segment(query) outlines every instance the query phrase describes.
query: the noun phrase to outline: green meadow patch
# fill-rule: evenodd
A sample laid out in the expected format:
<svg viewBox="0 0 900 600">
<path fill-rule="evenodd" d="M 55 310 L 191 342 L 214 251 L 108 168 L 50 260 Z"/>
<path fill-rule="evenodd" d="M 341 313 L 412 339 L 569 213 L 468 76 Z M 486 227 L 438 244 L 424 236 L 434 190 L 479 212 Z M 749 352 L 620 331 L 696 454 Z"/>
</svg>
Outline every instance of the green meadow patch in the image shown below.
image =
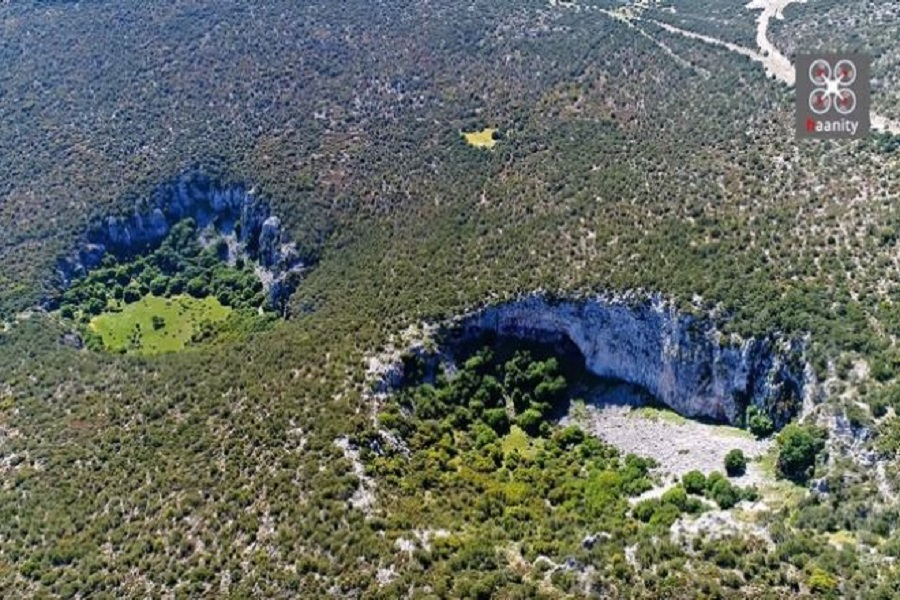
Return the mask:
<svg viewBox="0 0 900 600">
<path fill-rule="evenodd" d="M 760 467 L 767 481 L 760 488 L 761 496 L 773 510 L 796 507 L 809 491 L 805 486 L 795 483 L 787 479 L 778 479 L 776 464 L 778 452 L 774 445 L 769 452 L 758 459 Z"/>
<path fill-rule="evenodd" d="M 539 438 L 532 438 L 517 425 L 513 425 L 507 435 L 502 438 L 501 442 L 501 446 L 504 456 L 515 454 L 528 458 L 533 458 L 541 448 L 543 441 Z"/>
<path fill-rule="evenodd" d="M 492 128 L 486 128 L 480 131 L 470 132 L 462 132 L 465 139 L 471 146 L 490 149 L 496 145 L 497 141 L 494 136 L 496 129 Z"/>
<path fill-rule="evenodd" d="M 749 431 L 737 427 L 726 425 L 715 425 L 715 431 L 719 434 L 736 438 L 752 440 L 757 438 Z"/>
<path fill-rule="evenodd" d="M 214 297 L 198 299 L 183 294 L 167 298 L 149 295 L 136 302 L 129 304 L 117 303 L 115 308 L 93 318 L 90 323 L 90 330 L 100 336 L 106 349 L 116 352 L 131 352 L 143 354 L 155 354 L 181 350 L 190 342 L 193 335 L 198 332 L 204 322 L 218 322 L 227 318 L 232 309 L 223 305 Z"/>
<path fill-rule="evenodd" d="M 652 407 L 648 406 L 644 406 L 633 409 L 630 413 L 631 416 L 647 419 L 653 421 L 660 421 L 675 425 L 684 425 L 689 421 L 685 418 L 670 409 Z"/>
</svg>

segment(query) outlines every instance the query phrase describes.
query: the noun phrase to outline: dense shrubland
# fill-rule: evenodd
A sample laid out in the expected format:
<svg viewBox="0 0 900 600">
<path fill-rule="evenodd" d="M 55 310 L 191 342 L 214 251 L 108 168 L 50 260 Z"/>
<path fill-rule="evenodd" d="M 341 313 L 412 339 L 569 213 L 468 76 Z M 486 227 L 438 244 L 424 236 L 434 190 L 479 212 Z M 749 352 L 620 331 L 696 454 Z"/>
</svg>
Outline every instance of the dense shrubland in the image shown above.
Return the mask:
<svg viewBox="0 0 900 600">
<path fill-rule="evenodd" d="M 757 64 L 676 35 L 663 38 L 673 51 L 715 76 L 709 78 L 675 64 L 650 41 L 600 13 L 583 15 L 537 3 L 513 7 L 409 6 L 422 34 L 412 39 L 388 12 L 373 17 L 362 3 L 331 11 L 278 3 L 256 8 L 175 5 L 164 10 L 133 2 L 116 7 L 117 25 L 136 32 L 129 43 L 116 45 L 122 60 L 110 61 L 99 91 L 80 85 L 83 65 L 102 62 L 108 47 L 93 31 L 110 16 L 99 3 L 37 11 L 28 2 L 4 7 L 14 21 L 39 32 L 39 49 L 22 54 L 22 42 L 12 34 L 2 48 L 16 67 L 5 80 L 10 121 L 24 126 L 2 130 L 5 145 L 22 149 L 2 156 L 6 180 L 17 182 L 2 205 L 2 221 L 16 224 L 1 241 L 7 280 L 0 293 L 5 315 L 40 295 L 53 261 L 92 216 L 110 214 L 197 161 L 213 176 L 250 181 L 269 196 L 304 252 L 328 252 L 340 270 L 373 279 L 392 315 L 430 314 L 533 287 L 612 289 L 639 287 L 662 290 L 686 300 L 696 293 L 735 312 L 732 328 L 739 332 L 813 331 L 820 372 L 833 354 L 846 350 L 876 358 L 890 346 L 890 333 L 872 325 L 871 317 L 892 321 L 892 255 L 898 218 L 889 175 L 897 156 L 864 142 L 847 152 L 834 152 L 825 144 L 792 147 L 790 96 L 785 90 L 761 77 Z M 669 17 L 690 20 L 715 14 L 723 35 L 743 39 L 752 29 L 743 8 L 694 1 Z M 457 132 L 499 126 L 505 137 L 493 153 L 471 152 Z M 34 123 L 73 121 L 72 132 L 52 137 Z M 83 138 L 109 150 L 99 155 L 72 151 Z M 35 72 L 46 87 L 24 95 L 19 76 L 32 81 Z M 867 185 L 848 186 L 840 174 L 854 171 Z M 871 200 L 864 205 L 851 199 L 862 188 Z M 279 36 L 269 35 L 268 20 L 280 22 Z M 61 55 L 59 61 L 35 60 L 40 53 Z M 203 43 L 209 22 L 218 32 Z M 440 251 L 450 245 L 462 249 L 459 254 Z M 114 121 L 95 106 L 108 106 Z M 127 99 L 117 91 L 135 89 Z"/>
<path fill-rule="evenodd" d="M 406 382 L 379 414 L 380 427 L 389 429 L 398 441 L 390 442 L 376 428 L 355 437 L 368 473 L 383 485 L 383 497 L 391 508 L 379 527 L 414 548 L 396 576 L 381 592 L 386 595 L 400 594 L 412 584 L 427 585 L 455 598 L 511 594 L 535 596 L 541 579 L 550 573 L 557 588 L 575 594 L 617 593 L 651 597 L 696 585 L 712 596 L 743 597 L 762 586 L 788 594 L 790 589 L 874 591 L 880 580 L 845 582 L 855 571 L 875 568 L 849 546 L 839 549 L 822 541 L 836 531 L 856 531 L 872 545 L 890 540 L 889 511 L 862 521 L 849 510 L 832 511 L 829 522 L 814 523 L 823 501 L 814 496 L 802 503 L 796 515 L 763 516 L 775 530 L 772 547 L 755 533 L 728 535 L 716 530 L 692 540 L 670 539 L 669 528 L 680 519 L 690 520 L 712 510 L 735 508 L 742 501 L 759 501 L 759 490 L 734 486 L 723 473 L 690 472 L 656 498 L 634 499 L 653 485 L 652 463 L 632 455 L 624 457 L 577 427 L 555 424 L 553 407 L 570 399 L 577 373 L 561 374 L 554 358 L 536 358 L 535 349 L 515 352 L 488 346 L 465 358 L 451 376 L 413 356 L 405 359 Z M 781 441 L 784 465 L 815 459 L 819 432 L 791 425 Z M 544 417 L 531 434 L 516 424 L 518 417 L 533 409 Z M 746 466 L 746 458 L 733 454 L 725 462 L 729 471 Z M 836 482 L 832 493 L 842 498 L 851 488 Z M 416 542 L 416 535 L 432 540 L 430 544 Z M 624 557 L 634 551 L 635 563 Z"/>
<path fill-rule="evenodd" d="M 646 26 L 693 67 L 681 68 L 649 40 L 602 14 L 552 8 L 543 0 L 514 3 L 311 3 L 126 2 L 20 2 L 0 4 L 0 149 L 0 318 L 9 319 L 53 292 L 53 270 L 93 219 L 126 211 L 160 184 L 195 166 L 222 181 L 250 182 L 266 195 L 303 251 L 322 258 L 293 298 L 295 320 L 275 325 L 242 319 L 214 344 L 195 352 L 149 358 L 78 352 L 57 343 L 66 330 L 37 314 L 0 333 L 0 596 L 101 597 L 148 595 L 318 597 L 338 594 L 393 598 L 411 589 L 456 597 L 575 594 L 582 590 L 578 568 L 528 580 L 517 566 L 542 556 L 596 567 L 588 581 L 610 595 L 744 597 L 775 593 L 892 597 L 900 577 L 869 548 L 897 555 L 894 509 L 871 506 L 878 489 L 872 474 L 841 463 L 828 492 L 762 517 L 774 545 L 745 534 L 672 541 L 665 524 L 702 506 L 712 510 L 742 495 L 723 479 L 692 476 L 654 503 L 632 507 L 628 499 L 648 482 L 645 459 L 622 457 L 595 439 L 545 425 L 545 401 L 526 376 L 512 411 L 500 413 L 494 384 L 473 373 L 469 390 L 417 392 L 435 416 L 422 419 L 391 408 L 385 424 L 408 429 L 411 455 L 373 455 L 369 409 L 348 382 L 363 385 L 362 359 L 414 320 L 450 316 L 469 306 L 526 291 L 645 288 L 664 292 L 687 304 L 696 294 L 730 312 L 729 332 L 810 334 L 817 372 L 835 376 L 848 403 L 870 402 L 878 452 L 896 454 L 896 339 L 899 334 L 897 139 L 885 137 L 848 145 L 792 143 L 792 95 L 747 60 Z M 374 512 L 368 516 L 350 504 L 360 479 L 333 440 L 349 435 L 358 443 L 377 486 Z M 458 134 L 488 127 L 504 131 L 493 152 L 472 150 Z M 450 534 L 408 554 L 398 551 L 396 539 L 439 527 Z M 796 460 L 782 462 L 787 473 L 809 476 L 808 449 L 819 444 L 800 435 Z M 203 278 L 208 294 L 247 273 L 213 267 Z M 749 30 L 717 4 L 724 39 L 745 40 Z M 709 2 L 690 2 L 677 25 L 697 28 Z M 861 357 L 872 365 L 866 394 L 856 387 Z M 73 315 L 99 307 L 89 294 L 68 304 Z M 377 569 L 395 566 L 397 578 L 381 585 Z M 603 532 L 611 535 L 586 548 L 584 537 Z M 750 426 L 764 436 L 769 425 L 751 416 Z M 557 378 L 543 357 L 541 377 Z"/>
</svg>

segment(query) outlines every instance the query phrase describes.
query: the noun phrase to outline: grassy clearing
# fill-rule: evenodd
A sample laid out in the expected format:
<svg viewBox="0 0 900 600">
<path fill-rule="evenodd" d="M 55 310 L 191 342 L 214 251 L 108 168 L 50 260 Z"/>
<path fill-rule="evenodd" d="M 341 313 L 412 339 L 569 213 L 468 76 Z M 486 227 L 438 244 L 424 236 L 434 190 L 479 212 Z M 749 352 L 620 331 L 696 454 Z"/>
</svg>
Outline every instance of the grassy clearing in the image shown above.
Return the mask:
<svg viewBox="0 0 900 600">
<path fill-rule="evenodd" d="M 845 546 L 855 547 L 859 543 L 856 536 L 853 532 L 845 530 L 841 530 L 836 532 L 827 534 L 829 543 L 839 548 Z"/>
<path fill-rule="evenodd" d="M 504 455 L 516 453 L 523 457 L 531 458 L 536 454 L 539 449 L 539 441 L 529 437 L 519 426 L 513 425 L 510 431 L 502 440 L 501 445 Z"/>
<path fill-rule="evenodd" d="M 496 129 L 492 128 L 487 128 L 476 132 L 462 132 L 466 142 L 475 147 L 491 149 L 496 145 L 496 141 L 493 136 Z"/>
<path fill-rule="evenodd" d="M 760 492 L 762 497 L 774 512 L 784 508 L 789 508 L 796 507 L 802 499 L 807 495 L 807 489 L 787 480 L 779 480 L 770 484 L 763 485 L 759 487 Z"/>
<path fill-rule="evenodd" d="M 118 305 L 114 310 L 95 317 L 90 324 L 90 328 L 102 337 L 104 344 L 109 350 L 117 352 L 133 352 L 143 354 L 155 354 L 182 350 L 203 321 L 223 321 L 232 311 L 213 297 L 198 299 L 183 295 L 167 298 L 150 295 L 132 304 Z M 154 325 L 154 316 L 163 320 Z"/>
<path fill-rule="evenodd" d="M 628 415 L 653 421 L 660 421 L 675 425 L 685 425 L 689 420 L 670 410 L 666 409 L 644 406 L 632 410 Z"/>
<path fill-rule="evenodd" d="M 776 467 L 775 467 L 777 456 L 777 450 L 773 448 L 766 454 L 758 459 L 761 469 L 766 477 L 774 480 L 776 477 Z"/>
<path fill-rule="evenodd" d="M 777 479 L 775 464 L 777 456 L 777 450 L 774 446 L 768 453 L 757 460 L 766 479 L 771 481 L 759 487 L 763 500 L 775 511 L 785 507 L 795 507 L 806 495 L 808 490 L 804 487 L 786 479 Z"/>
<path fill-rule="evenodd" d="M 747 430 L 725 425 L 720 426 L 715 426 L 715 432 L 720 435 L 737 438 L 751 440 L 755 440 L 756 438 L 751 432 Z"/>
<path fill-rule="evenodd" d="M 653 421 L 659 421 L 675 425 L 686 425 L 690 420 L 669 409 L 646 406 L 642 406 L 634 409 L 628 415 L 645 419 Z M 724 437 L 731 437 L 743 439 L 754 440 L 755 436 L 748 431 L 735 427 L 724 425 L 711 425 L 716 435 Z"/>
</svg>

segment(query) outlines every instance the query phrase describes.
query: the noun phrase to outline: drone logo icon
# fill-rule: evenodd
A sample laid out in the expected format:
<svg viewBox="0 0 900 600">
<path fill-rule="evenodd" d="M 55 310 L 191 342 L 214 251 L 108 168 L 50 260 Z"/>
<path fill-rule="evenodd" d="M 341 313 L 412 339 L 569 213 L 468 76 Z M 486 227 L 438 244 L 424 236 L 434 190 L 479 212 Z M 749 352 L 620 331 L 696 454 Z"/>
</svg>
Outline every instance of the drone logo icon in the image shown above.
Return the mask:
<svg viewBox="0 0 900 600">
<path fill-rule="evenodd" d="M 795 107 L 796 111 L 795 128 L 796 137 L 802 139 L 861 139 L 869 134 L 871 123 L 870 115 L 871 93 L 870 85 L 871 55 L 855 52 L 830 53 L 823 52 L 814 54 L 797 53 L 795 64 Z"/>
<path fill-rule="evenodd" d="M 809 77 L 814 87 L 809 96 L 809 106 L 811 111 L 818 115 L 823 115 L 833 108 L 842 115 L 848 115 L 853 113 L 857 105 L 857 96 L 851 87 L 857 78 L 857 68 L 853 61 L 846 59 L 839 60 L 832 66 L 826 59 L 817 59 L 809 66 Z"/>
</svg>

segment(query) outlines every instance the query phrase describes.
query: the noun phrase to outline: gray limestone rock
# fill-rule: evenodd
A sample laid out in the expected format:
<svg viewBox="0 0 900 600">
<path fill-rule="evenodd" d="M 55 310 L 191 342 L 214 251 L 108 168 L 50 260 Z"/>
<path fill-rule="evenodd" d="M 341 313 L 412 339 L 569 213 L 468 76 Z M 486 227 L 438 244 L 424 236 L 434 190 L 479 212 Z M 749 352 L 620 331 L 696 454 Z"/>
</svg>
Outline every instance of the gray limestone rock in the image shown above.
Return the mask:
<svg viewBox="0 0 900 600">
<path fill-rule="evenodd" d="M 262 224 L 259 239 L 259 258 L 260 262 L 263 266 L 268 267 L 278 262 L 280 256 L 281 240 L 281 222 L 279 218 L 275 216 L 269 216 Z"/>
<path fill-rule="evenodd" d="M 571 342 L 582 354 L 587 369 L 597 376 L 618 380 L 640 387 L 658 401 L 684 416 L 741 425 L 747 407 L 752 404 L 762 409 L 780 429 L 798 413 L 805 402 L 819 400 L 820 390 L 813 371 L 805 361 L 803 344 L 777 335 L 744 340 L 727 338 L 719 332 L 714 319 L 684 313 L 658 295 L 621 295 L 559 300 L 540 294 L 532 294 L 515 301 L 494 305 L 454 318 L 442 326 L 443 341 L 452 345 L 488 333 L 547 343 Z M 404 377 L 402 361 L 398 360 L 383 370 L 383 377 L 375 383 L 374 392 L 385 394 L 401 385 Z M 446 371 L 453 367 L 443 362 Z"/>
<path fill-rule="evenodd" d="M 152 248 L 164 239 L 174 224 L 186 218 L 193 218 L 201 228 L 212 224 L 220 235 L 229 235 L 239 222 L 238 254 L 248 259 L 258 261 L 262 269 L 261 276 L 274 306 L 281 306 L 292 293 L 306 266 L 296 247 L 286 237 L 280 219 L 272 214 L 268 205 L 242 186 L 216 187 L 210 179 L 202 174 L 191 172 L 157 188 L 150 198 L 138 203 L 131 214 L 109 216 L 94 223 L 80 247 L 58 260 L 59 282 L 64 286 L 98 264 L 106 251 L 128 254 Z"/>
<path fill-rule="evenodd" d="M 733 424 L 740 423 L 749 403 L 762 408 L 780 428 L 800 409 L 804 395 L 813 391 L 808 381 L 800 345 L 774 336 L 762 339 L 725 340 L 712 321 L 681 313 L 658 295 L 641 298 L 599 297 L 589 299 L 554 301 L 542 295 L 531 295 L 521 300 L 489 307 L 458 319 L 460 327 L 473 334 L 485 331 L 539 341 L 554 342 L 566 338 L 575 344 L 584 357 L 587 369 L 599 376 L 617 379 L 642 387 L 664 404 L 684 416 L 704 418 Z"/>
</svg>

